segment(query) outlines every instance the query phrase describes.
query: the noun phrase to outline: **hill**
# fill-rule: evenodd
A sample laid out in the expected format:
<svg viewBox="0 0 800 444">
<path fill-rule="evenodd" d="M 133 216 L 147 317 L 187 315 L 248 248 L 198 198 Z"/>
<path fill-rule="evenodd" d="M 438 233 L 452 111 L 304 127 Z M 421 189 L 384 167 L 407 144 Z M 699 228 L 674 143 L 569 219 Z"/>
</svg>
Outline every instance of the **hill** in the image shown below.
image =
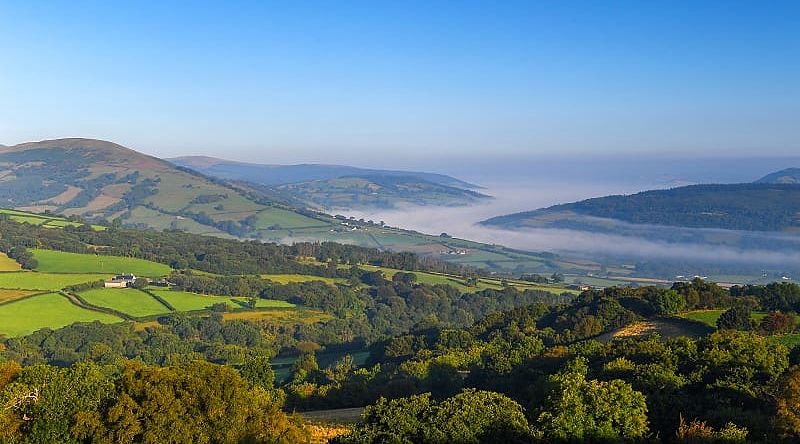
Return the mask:
<svg viewBox="0 0 800 444">
<path fill-rule="evenodd" d="M 222 179 L 252 183 L 269 196 L 292 204 L 324 209 L 347 208 L 392 208 L 399 204 L 436 205 L 449 206 L 469 204 L 490 197 L 473 191 L 480 187 L 446 175 L 422 172 L 368 169 L 338 165 L 305 164 L 297 165 L 270 165 L 243 163 L 201 156 L 168 159 L 174 164 Z"/>
<path fill-rule="evenodd" d="M 309 241 L 326 241 L 399 251 L 410 251 L 459 263 L 501 270 L 547 271 L 546 262 L 549 257 L 443 236 L 433 236 L 385 226 L 379 222 L 348 220 L 280 203 L 279 192 L 268 193 L 255 187 L 213 178 L 110 142 L 88 139 L 57 139 L 0 148 L 0 206 L 46 214 L 10 214 L 14 218 L 34 224 L 61 225 L 69 222 L 54 216 L 63 215 L 78 221 L 84 219 L 96 222 L 114 221 L 128 227 L 160 230 L 173 229 L 199 234 L 286 243 Z"/>
<path fill-rule="evenodd" d="M 250 236 L 261 227 L 280 223 L 286 224 L 317 225 L 324 224 L 311 216 L 298 214 L 290 209 L 273 206 L 224 183 L 190 171 L 180 170 L 170 163 L 110 142 L 88 139 L 61 139 L 21 144 L 0 149 L 0 204 L 22 210 L 59 213 L 69 216 L 79 216 L 92 220 L 119 220 L 122 224 L 144 228 L 164 229 L 169 228 L 214 235 Z"/>
<path fill-rule="evenodd" d="M 777 172 L 769 174 L 756 181 L 755 183 L 784 184 L 800 184 L 800 168 L 788 168 Z"/>
<path fill-rule="evenodd" d="M 635 224 L 645 224 L 697 228 L 712 228 L 736 230 L 800 232 L 800 186 L 789 184 L 758 184 L 696 185 L 663 190 L 652 190 L 630 195 L 607 196 L 554 206 L 537 210 L 496 217 L 482 222 L 482 224 L 512 229 L 535 227 L 597 229 L 608 224 L 609 219 Z"/>
</svg>

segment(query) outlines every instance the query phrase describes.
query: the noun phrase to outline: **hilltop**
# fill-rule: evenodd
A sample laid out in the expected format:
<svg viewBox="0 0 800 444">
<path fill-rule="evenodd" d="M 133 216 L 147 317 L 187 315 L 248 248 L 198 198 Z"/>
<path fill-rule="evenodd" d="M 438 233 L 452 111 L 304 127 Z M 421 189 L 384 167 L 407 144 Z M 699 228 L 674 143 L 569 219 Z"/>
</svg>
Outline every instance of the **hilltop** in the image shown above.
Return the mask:
<svg viewBox="0 0 800 444">
<path fill-rule="evenodd" d="M 245 182 L 276 198 L 293 204 L 327 210 L 336 209 L 391 208 L 401 204 L 453 206 L 470 204 L 490 197 L 475 191 L 479 186 L 445 175 L 424 172 L 370 169 L 339 165 L 308 164 L 288 165 L 278 165 L 243 163 L 203 156 L 191 156 L 167 159 L 174 164 L 222 179 Z"/>
<path fill-rule="evenodd" d="M 755 183 L 789 184 L 800 184 L 800 168 L 788 168 L 777 172 L 769 174 L 756 181 Z"/>
<path fill-rule="evenodd" d="M 697 228 L 713 228 L 734 230 L 796 232 L 800 231 L 800 186 L 788 184 L 753 183 L 755 184 L 695 185 L 663 190 L 651 190 L 629 195 L 605 196 L 531 211 L 496 217 L 482 222 L 482 224 L 511 229 L 531 227 L 569 228 L 600 230 L 607 225 L 609 219 L 628 223 Z"/>
</svg>

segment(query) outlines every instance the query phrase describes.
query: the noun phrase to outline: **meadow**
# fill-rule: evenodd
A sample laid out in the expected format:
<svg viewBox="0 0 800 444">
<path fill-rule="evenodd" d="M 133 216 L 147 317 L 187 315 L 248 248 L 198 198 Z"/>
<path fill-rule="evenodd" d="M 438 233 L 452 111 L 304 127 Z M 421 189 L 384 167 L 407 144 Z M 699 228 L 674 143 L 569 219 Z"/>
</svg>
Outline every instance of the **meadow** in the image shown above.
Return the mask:
<svg viewBox="0 0 800 444">
<path fill-rule="evenodd" d="M 32 225 L 41 225 L 46 227 L 61 228 L 68 226 L 78 227 L 83 225 L 81 223 L 70 221 L 61 217 L 38 214 L 8 209 L 0 209 L 0 214 L 6 215 L 12 220 L 22 223 L 28 223 Z M 104 230 L 107 228 L 99 225 L 92 225 L 92 228 L 96 230 Z"/>
<path fill-rule="evenodd" d="M 31 252 L 37 260 L 39 264 L 36 270 L 43 272 L 72 273 L 106 273 L 111 274 L 128 273 L 148 277 L 160 277 L 168 274 L 172 271 L 169 266 L 142 259 L 113 256 L 71 253 L 51 250 L 31 249 Z"/>
<path fill-rule="evenodd" d="M 152 292 L 165 300 L 178 311 L 196 311 L 209 309 L 213 304 L 224 303 L 228 305 L 230 309 L 244 308 L 248 298 L 236 297 L 216 296 L 202 295 L 188 292 L 178 291 L 153 289 Z M 261 299 L 257 300 L 256 308 L 294 308 L 296 305 L 283 301 Z"/>
<path fill-rule="evenodd" d="M 0 289 L 0 304 L 8 303 L 34 294 L 39 293 L 37 291 L 19 290 Z"/>
<path fill-rule="evenodd" d="M 0 305 L 0 334 L 9 337 L 14 337 L 28 334 L 43 328 L 49 328 L 54 329 L 63 327 L 76 322 L 84 322 L 99 321 L 105 323 L 122 322 L 120 318 L 107 314 L 84 309 L 74 305 L 61 295 L 56 293 L 49 293 L 6 304 Z"/>
<path fill-rule="evenodd" d="M 316 276 L 296 274 L 265 274 L 260 277 L 280 284 L 295 283 L 314 281 L 321 281 L 332 285 L 338 283 L 343 283 L 347 282 L 346 279 L 340 278 L 332 278 Z"/>
<path fill-rule="evenodd" d="M 24 271 L 17 272 L 8 272 L 0 273 L 0 288 L 5 289 L 46 290 L 59 290 L 70 286 L 107 279 L 113 276 L 108 274 L 86 273 L 77 273 L 73 274 L 59 273 L 51 273 Z"/>
<path fill-rule="evenodd" d="M 716 327 L 716 323 L 718 319 L 725 310 L 723 309 L 718 309 L 714 310 L 700 310 L 687 312 L 678 316 L 688 319 L 700 322 L 712 327 Z M 768 313 L 763 312 L 753 312 L 750 317 L 759 323 Z"/>
<path fill-rule="evenodd" d="M 171 311 L 170 309 L 148 294 L 139 290 L 131 288 L 120 289 L 114 288 L 99 288 L 81 292 L 80 295 L 85 301 L 93 305 L 109 308 L 129 315 L 133 317 L 143 317 L 167 313 Z"/>
</svg>

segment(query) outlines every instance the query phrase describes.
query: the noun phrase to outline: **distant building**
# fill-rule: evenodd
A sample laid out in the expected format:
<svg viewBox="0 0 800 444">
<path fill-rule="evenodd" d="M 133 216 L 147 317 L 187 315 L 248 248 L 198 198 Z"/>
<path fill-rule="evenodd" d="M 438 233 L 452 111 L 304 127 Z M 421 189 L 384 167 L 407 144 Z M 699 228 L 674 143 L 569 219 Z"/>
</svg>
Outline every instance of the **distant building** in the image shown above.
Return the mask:
<svg viewBox="0 0 800 444">
<path fill-rule="evenodd" d="M 137 277 L 132 274 L 123 274 L 115 276 L 112 280 L 104 282 L 104 288 L 123 288 L 132 287 Z"/>
</svg>

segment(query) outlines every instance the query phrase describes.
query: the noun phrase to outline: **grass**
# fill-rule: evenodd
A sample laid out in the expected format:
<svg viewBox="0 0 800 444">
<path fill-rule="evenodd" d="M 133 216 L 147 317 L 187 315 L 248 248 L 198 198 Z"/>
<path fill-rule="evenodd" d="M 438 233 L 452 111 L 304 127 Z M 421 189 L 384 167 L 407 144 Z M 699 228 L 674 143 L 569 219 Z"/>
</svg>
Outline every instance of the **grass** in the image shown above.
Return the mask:
<svg viewBox="0 0 800 444">
<path fill-rule="evenodd" d="M 0 289 L 0 304 L 7 303 L 37 293 L 37 291 L 17 290 Z"/>
<path fill-rule="evenodd" d="M 284 229 L 302 228 L 306 227 L 325 226 L 329 225 L 328 223 L 307 217 L 300 214 L 276 207 L 269 207 L 259 212 L 256 217 L 256 226 L 261 229 L 277 225 Z"/>
<path fill-rule="evenodd" d="M 782 344 L 788 348 L 791 349 L 795 347 L 800 346 L 800 334 L 788 334 L 790 335 L 774 336 L 770 337 L 770 341 L 776 342 Z"/>
<path fill-rule="evenodd" d="M 81 297 L 88 302 L 93 305 L 110 308 L 129 315 L 133 317 L 142 317 L 161 314 L 171 312 L 168 308 L 146 293 L 135 289 L 102 288 L 89 290 L 80 293 Z"/>
<path fill-rule="evenodd" d="M 78 322 L 84 322 L 99 321 L 105 323 L 113 323 L 123 321 L 118 317 L 81 308 L 72 304 L 64 297 L 55 293 L 43 294 L 8 304 L 0 305 L 0 334 L 9 337 L 15 337 L 28 334 L 43 328 L 57 329 Z"/>
<path fill-rule="evenodd" d="M 230 308 L 243 308 L 248 298 L 238 297 L 215 296 L 203 295 L 182 291 L 160 290 L 150 290 L 155 294 L 161 297 L 174 307 L 178 311 L 189 311 L 208 310 L 213 304 L 222 303 L 228 304 Z M 256 308 L 294 308 L 296 305 L 283 301 L 261 299 L 257 300 Z"/>
<path fill-rule="evenodd" d="M 19 271 L 21 268 L 19 264 L 14 260 L 10 258 L 4 253 L 0 253 L 0 272 L 13 271 Z"/>
<path fill-rule="evenodd" d="M 158 277 L 171 273 L 171 268 L 166 265 L 141 259 L 113 256 L 71 253 L 51 250 L 30 249 L 39 264 L 36 271 L 67 273 L 108 273 L 112 274 L 123 273 L 131 273 L 137 275 L 151 277 Z"/>
<path fill-rule="evenodd" d="M 680 317 L 700 322 L 712 327 L 716 327 L 717 319 L 727 310 L 723 309 L 716 309 L 714 310 L 699 310 L 687 312 L 680 315 Z M 758 322 L 768 314 L 764 312 L 753 312 L 750 317 Z"/>
<path fill-rule="evenodd" d="M 338 283 L 342 283 L 346 282 L 346 279 L 338 278 L 332 278 L 308 275 L 292 274 L 265 274 L 260 276 L 264 279 L 267 279 L 280 284 L 295 283 L 315 281 L 321 281 L 332 285 Z"/>
<path fill-rule="evenodd" d="M 81 223 L 70 221 L 61 217 L 31 213 L 16 210 L 6 209 L 0 209 L 0 214 L 5 214 L 12 220 L 22 223 L 28 223 L 34 225 L 40 225 L 55 228 L 62 228 L 66 226 L 72 226 L 77 227 L 82 225 Z M 105 227 L 97 225 L 92 225 L 92 228 L 98 231 L 104 230 L 107 228 Z"/>
<path fill-rule="evenodd" d="M 59 290 L 69 286 L 107 279 L 111 276 L 104 274 L 82 273 L 77 274 L 49 273 L 23 271 L 18 272 L 10 272 L 0 273 L 0 288 L 7 289 L 42 290 Z"/>
</svg>

